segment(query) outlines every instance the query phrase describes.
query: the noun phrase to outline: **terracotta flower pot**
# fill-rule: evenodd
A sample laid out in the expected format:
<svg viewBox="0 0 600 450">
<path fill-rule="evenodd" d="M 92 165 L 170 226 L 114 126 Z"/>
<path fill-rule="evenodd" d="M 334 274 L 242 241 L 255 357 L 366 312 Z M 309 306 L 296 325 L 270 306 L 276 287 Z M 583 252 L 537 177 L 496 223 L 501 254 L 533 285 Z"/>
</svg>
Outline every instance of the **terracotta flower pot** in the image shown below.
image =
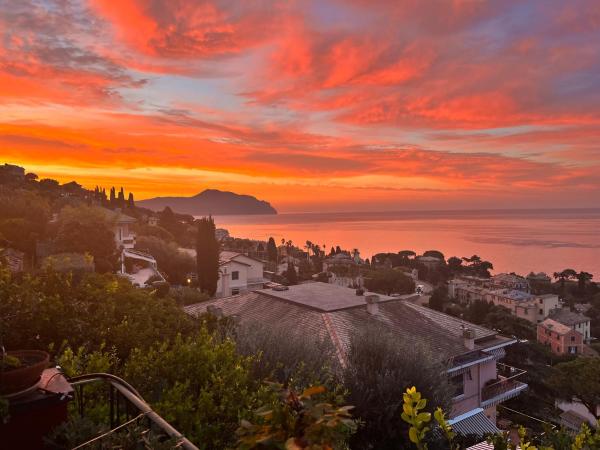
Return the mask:
<svg viewBox="0 0 600 450">
<path fill-rule="evenodd" d="M 43 351 L 35 350 L 20 350 L 16 351 L 10 351 L 6 354 L 18 358 L 22 364 L 18 367 L 9 369 L 0 370 L 0 395 L 6 395 L 22 391 L 34 385 L 39 380 L 42 373 L 48 366 L 49 362 L 49 354 Z"/>
</svg>

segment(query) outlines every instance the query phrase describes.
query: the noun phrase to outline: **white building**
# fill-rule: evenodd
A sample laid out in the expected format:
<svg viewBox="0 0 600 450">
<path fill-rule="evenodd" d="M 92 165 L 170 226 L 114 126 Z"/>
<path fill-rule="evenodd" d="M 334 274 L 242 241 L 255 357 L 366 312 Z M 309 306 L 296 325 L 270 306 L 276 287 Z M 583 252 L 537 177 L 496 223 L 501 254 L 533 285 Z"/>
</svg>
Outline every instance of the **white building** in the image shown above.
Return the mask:
<svg viewBox="0 0 600 450">
<path fill-rule="evenodd" d="M 259 260 L 240 253 L 225 251 L 220 252 L 219 278 L 217 285 L 216 297 L 225 297 L 239 294 L 246 291 L 256 289 L 261 289 L 267 280 L 263 277 L 264 263 Z"/>
<path fill-rule="evenodd" d="M 552 319 L 582 334 L 584 341 L 589 342 L 591 338 L 591 319 L 588 317 L 576 311 L 572 311 L 568 308 L 558 308 L 550 311 L 549 316 Z"/>
<path fill-rule="evenodd" d="M 113 224 L 113 233 L 115 237 L 115 241 L 116 245 L 119 250 L 126 249 L 134 249 L 136 235 L 131 226 L 136 223 L 137 219 L 122 213 L 119 209 L 111 210 L 104 208 L 103 209 L 106 216 Z"/>
</svg>

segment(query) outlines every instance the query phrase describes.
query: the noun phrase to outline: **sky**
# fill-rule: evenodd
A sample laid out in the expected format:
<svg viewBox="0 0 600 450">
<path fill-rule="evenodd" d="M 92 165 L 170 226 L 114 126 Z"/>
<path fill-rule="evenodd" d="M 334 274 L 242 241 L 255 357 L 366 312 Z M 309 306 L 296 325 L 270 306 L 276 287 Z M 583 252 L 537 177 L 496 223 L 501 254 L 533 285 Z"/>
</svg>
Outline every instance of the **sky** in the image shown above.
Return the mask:
<svg viewBox="0 0 600 450">
<path fill-rule="evenodd" d="M 87 187 L 121 185 L 138 199 L 170 195 L 193 195 L 207 188 L 229 190 L 269 200 L 280 212 L 434 209 L 596 207 L 600 206 L 600 3 L 596 0 L 377 0 L 240 1 L 236 0 L 0 0 L 0 162 L 16 163 L 41 176 L 79 182 Z"/>
</svg>

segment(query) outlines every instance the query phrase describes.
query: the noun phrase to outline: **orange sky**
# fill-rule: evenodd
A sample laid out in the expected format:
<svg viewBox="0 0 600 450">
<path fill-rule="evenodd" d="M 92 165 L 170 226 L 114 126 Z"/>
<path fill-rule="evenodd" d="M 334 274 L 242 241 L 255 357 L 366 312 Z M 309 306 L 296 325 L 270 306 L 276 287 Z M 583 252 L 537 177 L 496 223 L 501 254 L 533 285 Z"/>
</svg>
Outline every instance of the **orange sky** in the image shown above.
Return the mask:
<svg viewBox="0 0 600 450">
<path fill-rule="evenodd" d="M 79 181 L 88 187 L 122 185 L 139 199 L 160 195 L 192 195 L 208 187 L 251 194 L 269 201 L 281 211 L 337 211 L 441 208 L 599 206 L 600 189 L 600 4 L 594 0 L 566 2 L 551 0 L 484 2 L 479 1 L 339 0 L 272 2 L 191 1 L 31 0 L 0 2 L 0 162 L 17 163 L 44 177 Z"/>
</svg>

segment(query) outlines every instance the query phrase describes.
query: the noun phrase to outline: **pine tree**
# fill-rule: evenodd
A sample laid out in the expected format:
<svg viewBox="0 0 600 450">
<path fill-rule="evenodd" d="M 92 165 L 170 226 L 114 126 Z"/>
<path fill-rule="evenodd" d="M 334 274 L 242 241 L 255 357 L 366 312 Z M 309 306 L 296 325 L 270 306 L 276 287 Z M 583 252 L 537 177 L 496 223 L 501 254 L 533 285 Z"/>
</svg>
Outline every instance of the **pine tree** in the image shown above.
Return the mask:
<svg viewBox="0 0 600 450">
<path fill-rule="evenodd" d="M 215 224 L 211 216 L 198 220 L 197 231 L 197 241 L 196 245 L 198 282 L 200 290 L 208 295 L 213 296 L 216 292 L 219 275 L 219 243 L 216 238 L 215 233 Z"/>
</svg>

